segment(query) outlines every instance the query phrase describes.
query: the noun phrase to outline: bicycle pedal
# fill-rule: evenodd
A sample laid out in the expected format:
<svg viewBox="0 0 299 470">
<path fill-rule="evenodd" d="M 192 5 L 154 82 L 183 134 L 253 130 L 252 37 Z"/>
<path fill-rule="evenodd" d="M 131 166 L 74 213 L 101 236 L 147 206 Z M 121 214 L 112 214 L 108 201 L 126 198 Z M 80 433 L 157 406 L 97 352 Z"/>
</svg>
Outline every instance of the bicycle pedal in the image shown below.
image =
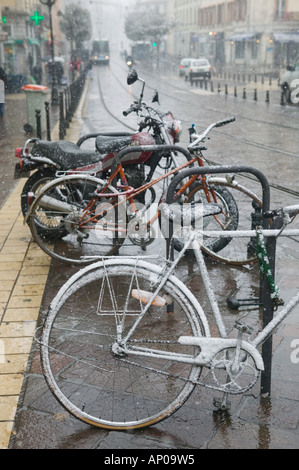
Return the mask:
<svg viewBox="0 0 299 470">
<path fill-rule="evenodd" d="M 213 404 L 218 411 L 229 411 L 231 408 L 231 402 L 227 400 L 222 400 L 214 397 Z"/>
<path fill-rule="evenodd" d="M 234 325 L 234 327 L 240 331 L 240 332 L 244 333 L 251 334 L 253 330 L 253 328 L 249 326 L 238 321 L 236 321 Z"/>
</svg>

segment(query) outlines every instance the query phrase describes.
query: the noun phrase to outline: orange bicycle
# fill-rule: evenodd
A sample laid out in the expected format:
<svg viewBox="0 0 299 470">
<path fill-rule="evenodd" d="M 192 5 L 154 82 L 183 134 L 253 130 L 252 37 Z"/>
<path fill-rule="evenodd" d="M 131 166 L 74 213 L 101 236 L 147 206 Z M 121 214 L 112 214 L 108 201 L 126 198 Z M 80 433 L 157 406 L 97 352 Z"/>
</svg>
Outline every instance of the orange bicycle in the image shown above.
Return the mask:
<svg viewBox="0 0 299 470">
<path fill-rule="evenodd" d="M 115 155 L 115 163 L 108 178 L 104 180 L 88 175 L 65 175 L 49 183 L 38 194 L 31 206 L 28 215 L 32 236 L 42 250 L 52 257 L 60 261 L 76 264 L 87 264 L 103 257 L 115 254 L 128 237 L 130 244 L 138 245 L 145 249 L 147 245 L 160 236 L 167 238 L 168 234 L 162 228 L 160 232 L 161 218 L 160 205 L 166 197 L 166 181 L 185 168 L 192 165 L 205 166 L 205 161 L 202 153 L 203 147 L 199 144 L 204 142 L 209 132 L 213 129 L 232 122 L 234 117 L 211 124 L 202 134 L 197 136 L 191 146 L 193 155 L 183 148 L 175 146 L 149 146 L 135 147 L 134 151 L 174 151 L 183 154 L 188 161 L 174 169 L 137 188 L 130 187 L 122 163 L 122 157 L 134 150 L 125 148 Z M 181 191 L 186 201 L 192 203 L 194 208 L 199 207 L 201 202 L 216 203 L 222 207 L 221 214 L 205 217 L 205 226 L 214 230 L 235 230 L 242 225 L 242 229 L 251 228 L 252 201 L 262 204 L 256 195 L 235 181 L 206 175 L 197 176 L 185 181 Z M 203 245 L 203 250 L 217 258 L 217 253 L 223 249 L 231 240 L 219 236 L 216 242 L 207 240 Z M 237 261 L 243 263 L 249 260 L 247 253 L 236 253 L 226 262 Z M 157 187 L 160 192 L 158 202 L 156 202 Z M 195 209 L 194 222 L 196 218 Z"/>
</svg>

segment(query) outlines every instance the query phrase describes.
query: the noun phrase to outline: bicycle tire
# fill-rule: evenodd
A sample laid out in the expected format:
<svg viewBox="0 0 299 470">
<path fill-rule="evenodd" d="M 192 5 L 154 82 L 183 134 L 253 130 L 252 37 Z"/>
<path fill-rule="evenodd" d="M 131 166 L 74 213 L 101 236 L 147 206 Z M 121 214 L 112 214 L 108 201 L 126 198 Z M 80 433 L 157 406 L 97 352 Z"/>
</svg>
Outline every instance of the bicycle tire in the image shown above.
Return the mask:
<svg viewBox="0 0 299 470">
<path fill-rule="evenodd" d="M 36 195 L 48 182 L 52 181 L 55 177 L 56 169 L 54 168 L 41 168 L 35 172 L 29 177 L 24 186 L 22 191 L 21 198 L 21 208 L 23 216 L 26 217 L 29 208 L 28 201 L 28 193 L 30 192 Z"/>
<path fill-rule="evenodd" d="M 41 343 L 41 359 L 44 376 L 51 391 L 62 406 L 78 419 L 97 427 L 115 430 L 124 430 L 141 428 L 155 424 L 166 418 L 179 409 L 191 394 L 201 373 L 201 367 L 155 357 L 156 352 L 173 354 L 178 352 L 195 356 L 200 352 L 196 346 L 177 344 L 178 337 L 186 334 L 196 336 L 209 335 L 209 329 L 204 312 L 191 292 L 174 276 L 170 276 L 165 285 L 159 292 L 159 296 L 164 295 L 174 303 L 171 315 L 165 307 L 152 306 L 140 321 L 141 313 L 146 306 L 137 299 L 131 298 L 132 289 L 150 289 L 161 280 L 162 268 L 146 261 L 129 258 L 111 258 L 105 261 L 95 263 L 77 272 L 60 290 L 52 302 L 42 330 Z M 139 324 L 127 342 L 125 337 L 137 319 Z M 127 345 L 131 354 L 126 355 L 115 346 Z M 125 330 L 117 345 L 116 339 L 120 333 L 120 324 Z M 145 350 L 149 351 L 147 358 L 139 354 Z"/>
<path fill-rule="evenodd" d="M 55 179 L 56 169 L 54 168 L 42 168 L 37 171 L 30 176 L 24 186 L 22 191 L 21 198 L 21 207 L 22 213 L 29 226 L 29 220 L 25 218 L 30 207 L 28 203 L 28 194 L 31 193 L 36 197 L 38 194 L 45 186 L 47 184 Z M 54 238 L 65 236 L 66 232 L 62 226 L 61 228 L 55 227 L 52 232 L 52 228 L 46 225 L 46 226 L 40 221 L 36 219 L 36 225 L 38 225 L 38 230 L 40 235 L 49 239 Z"/>
<path fill-rule="evenodd" d="M 80 265 L 88 264 L 102 257 L 114 254 L 122 244 L 126 235 L 117 224 L 118 219 L 112 220 L 115 214 L 114 210 L 109 211 L 108 222 L 105 217 L 104 209 L 113 207 L 112 204 L 119 195 L 118 191 L 110 185 L 105 192 L 112 197 L 94 197 L 96 191 L 105 186 L 105 182 L 89 175 L 81 176 L 72 175 L 56 179 L 45 186 L 37 196 L 30 210 L 29 221 L 30 230 L 34 240 L 43 251 L 53 258 L 62 262 Z M 49 227 L 48 231 L 40 230 L 41 222 L 44 228 Z"/>
<path fill-rule="evenodd" d="M 202 224 L 203 234 L 201 242 L 201 247 L 204 252 L 215 260 L 228 264 L 235 265 L 242 265 L 255 263 L 257 260 L 254 244 L 251 239 L 224 237 L 212 239 L 204 236 L 204 230 L 220 230 L 221 232 L 227 230 L 251 230 L 252 226 L 252 213 L 262 207 L 262 202 L 252 191 L 235 181 L 229 182 L 225 178 L 209 177 L 207 183 L 209 191 L 214 190 L 216 195 L 216 200 L 211 202 L 219 202 L 224 208 L 222 215 L 210 216 L 204 218 Z M 193 184 L 189 192 L 183 195 L 184 201 L 176 200 L 175 196 L 177 187 L 182 184 L 183 179 L 187 176 L 183 172 L 174 179 L 169 186 L 166 201 L 168 204 L 179 203 L 188 203 L 198 194 L 197 202 L 207 202 L 204 192 L 204 185 L 200 180 Z M 174 236 L 173 242 L 175 249 L 179 251 L 182 249 L 184 240 Z M 193 250 L 187 250 L 186 254 L 193 257 Z M 192 176 L 192 171 L 188 171 L 188 178 Z"/>
</svg>

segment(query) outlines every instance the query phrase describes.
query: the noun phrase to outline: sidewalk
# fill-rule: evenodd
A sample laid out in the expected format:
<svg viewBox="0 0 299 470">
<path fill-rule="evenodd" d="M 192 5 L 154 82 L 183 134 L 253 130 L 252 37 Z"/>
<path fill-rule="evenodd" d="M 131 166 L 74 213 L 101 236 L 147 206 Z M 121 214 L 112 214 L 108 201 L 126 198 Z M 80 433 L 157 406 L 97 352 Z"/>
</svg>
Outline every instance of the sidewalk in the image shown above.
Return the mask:
<svg viewBox="0 0 299 470">
<path fill-rule="evenodd" d="M 0 449 L 7 449 L 12 430 L 19 397 L 30 351 L 46 283 L 51 259 L 38 248 L 32 241 L 29 227 L 23 223 L 23 218 L 20 207 L 20 196 L 25 180 L 21 179 L 0 210 L 1 225 L 0 230 Z M 65 139 L 76 142 L 80 136 L 81 122 L 80 117 L 86 94 L 87 86 L 86 86 L 79 105 Z M 53 129 L 51 137 L 53 141 L 58 139 L 58 122 Z"/>
<path fill-rule="evenodd" d="M 95 448 L 103 450 L 122 449 L 159 449 L 164 450 L 189 449 L 192 454 L 197 449 L 279 449 L 299 449 L 299 396 L 298 353 L 291 345 L 299 338 L 298 310 L 293 312 L 277 330 L 274 336 L 273 373 L 271 402 L 260 397 L 258 383 L 254 390 L 240 398 L 232 396 L 232 408 L 229 414 L 214 412 L 213 401 L 214 394 L 199 386 L 182 408 L 172 417 L 156 426 L 141 431 L 123 432 L 111 432 L 92 428 L 65 413 L 55 399 L 51 396 L 52 401 L 48 401 L 49 390 L 43 395 L 45 384 L 39 364 L 33 362 L 32 369 L 25 371 L 39 310 L 46 311 L 48 300 L 56 294 L 58 284 L 63 282 L 70 272 L 59 273 L 53 262 L 48 279 L 50 261 L 31 241 L 30 233 L 20 214 L 19 196 L 24 180 L 15 189 L 1 210 L 3 224 L 0 230 L 0 300 L 1 307 L 0 326 L 0 448 L 28 449 L 33 448 Z M 290 240 L 286 242 L 282 239 L 279 245 L 279 260 L 277 272 L 281 289 L 290 297 L 297 288 L 299 262 L 298 243 Z M 82 123 L 80 119 L 85 100 L 84 94 L 66 139 L 77 141 Z M 193 275 L 193 267 L 188 274 L 188 284 L 196 296 L 200 291 L 200 284 Z M 222 280 L 226 287 L 230 279 L 221 278 L 221 271 L 218 266 L 213 266 L 213 279 L 222 279 L 217 285 L 221 294 Z M 15 416 L 20 390 L 22 394 L 22 410 L 17 430 Z M 283 203 L 281 193 L 272 193 L 274 208 Z M 238 279 L 238 287 L 246 283 L 246 269 Z M 46 298 L 42 299 L 47 278 L 50 285 L 46 290 Z M 57 139 L 57 126 L 53 131 L 52 138 Z M 16 438 L 9 440 L 16 428 Z M 27 382 L 22 380 L 25 375 L 30 377 Z M 95 100 L 92 92 L 89 100 Z M 235 312 L 230 312 L 231 317 L 235 317 Z"/>
</svg>

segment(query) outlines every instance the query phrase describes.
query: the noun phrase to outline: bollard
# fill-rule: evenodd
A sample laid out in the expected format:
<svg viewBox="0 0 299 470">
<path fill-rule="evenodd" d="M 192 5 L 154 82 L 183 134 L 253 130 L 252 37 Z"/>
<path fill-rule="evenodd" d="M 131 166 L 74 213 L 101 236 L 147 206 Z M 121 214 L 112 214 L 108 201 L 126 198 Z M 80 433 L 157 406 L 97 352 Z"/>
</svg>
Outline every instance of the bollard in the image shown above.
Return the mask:
<svg viewBox="0 0 299 470">
<path fill-rule="evenodd" d="M 212 92 L 214 92 L 213 82 L 211 81 L 210 85 L 211 91 Z"/>
<path fill-rule="evenodd" d="M 37 134 L 37 138 L 41 139 L 42 138 L 41 127 L 41 111 L 40 109 L 36 109 L 35 111 L 36 119 Z"/>
<path fill-rule="evenodd" d="M 221 91 L 220 83 L 218 83 L 218 93 L 222 92 Z"/>
<path fill-rule="evenodd" d="M 63 140 L 66 133 L 65 126 L 64 104 L 63 92 L 60 92 L 59 95 L 59 139 L 62 140 Z"/>
<path fill-rule="evenodd" d="M 283 90 L 281 93 L 281 98 L 280 103 L 282 106 L 285 105 L 284 94 Z"/>
<path fill-rule="evenodd" d="M 225 95 L 228 95 L 228 87 L 226 83 L 225 86 Z"/>
<path fill-rule="evenodd" d="M 234 97 L 237 97 L 237 88 L 235 85 L 234 90 Z"/>
<path fill-rule="evenodd" d="M 270 75 L 269 80 L 269 86 L 273 85 L 272 84 L 272 78 Z"/>
<path fill-rule="evenodd" d="M 49 102 L 45 102 L 46 121 L 47 133 L 47 140 L 50 141 L 51 141 L 51 137 L 50 120 L 50 104 Z"/>
<path fill-rule="evenodd" d="M 246 99 L 246 88 L 243 88 L 243 99 Z"/>
<path fill-rule="evenodd" d="M 257 89 L 254 89 L 254 99 L 253 97 L 254 101 L 257 101 Z"/>
<path fill-rule="evenodd" d="M 267 89 L 266 94 L 266 101 L 265 99 L 266 103 L 267 103 L 271 102 L 270 101 L 269 91 Z"/>
</svg>

